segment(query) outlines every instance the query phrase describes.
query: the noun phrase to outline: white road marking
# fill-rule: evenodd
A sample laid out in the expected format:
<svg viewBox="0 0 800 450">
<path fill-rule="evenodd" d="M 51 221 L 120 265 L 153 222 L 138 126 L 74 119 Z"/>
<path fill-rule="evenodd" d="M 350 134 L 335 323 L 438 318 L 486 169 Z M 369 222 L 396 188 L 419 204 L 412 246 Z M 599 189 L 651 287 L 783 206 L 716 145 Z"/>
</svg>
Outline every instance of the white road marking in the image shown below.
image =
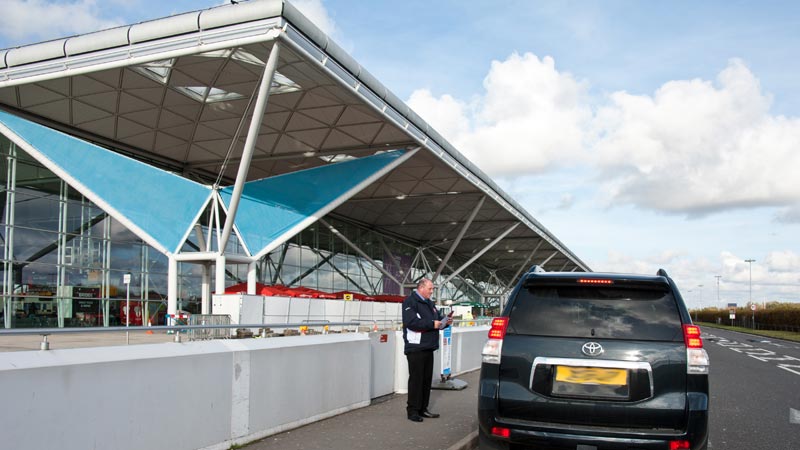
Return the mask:
<svg viewBox="0 0 800 450">
<path fill-rule="evenodd" d="M 715 343 L 718 345 L 748 356 L 763 362 L 774 361 L 796 361 L 800 362 L 800 358 L 785 355 L 779 356 L 776 352 L 761 348 L 755 347 L 751 345 L 729 340 L 724 338 L 720 338 Z M 776 364 L 777 367 L 800 376 L 800 364 L 784 364 Z M 792 410 L 793 411 L 800 415 L 800 411 Z M 800 418 L 798 418 L 798 424 L 800 424 Z"/>
<path fill-rule="evenodd" d="M 800 365 L 779 364 L 778 367 L 782 369 L 786 370 L 795 374 L 800 375 Z"/>
<path fill-rule="evenodd" d="M 790 423 L 792 424 L 796 424 L 800 425 L 800 410 L 796 410 L 792 408 L 790 408 Z"/>
</svg>

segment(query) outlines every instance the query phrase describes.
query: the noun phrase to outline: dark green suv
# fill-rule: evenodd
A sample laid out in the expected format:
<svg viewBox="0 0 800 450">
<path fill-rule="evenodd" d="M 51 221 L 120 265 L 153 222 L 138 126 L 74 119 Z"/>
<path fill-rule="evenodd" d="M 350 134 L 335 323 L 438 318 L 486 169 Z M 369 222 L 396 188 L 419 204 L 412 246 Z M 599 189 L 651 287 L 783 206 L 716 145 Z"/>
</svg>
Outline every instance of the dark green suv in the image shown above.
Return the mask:
<svg viewBox="0 0 800 450">
<path fill-rule="evenodd" d="M 589 273 L 547 273 L 535 267 L 524 275 L 512 293 L 502 315 L 494 319 L 483 352 L 478 405 L 480 449 L 562 449 L 585 450 L 616 449 L 705 449 L 708 441 L 708 356 L 702 345 L 699 328 L 694 326 L 676 285 L 662 269 L 654 276 Z"/>
</svg>

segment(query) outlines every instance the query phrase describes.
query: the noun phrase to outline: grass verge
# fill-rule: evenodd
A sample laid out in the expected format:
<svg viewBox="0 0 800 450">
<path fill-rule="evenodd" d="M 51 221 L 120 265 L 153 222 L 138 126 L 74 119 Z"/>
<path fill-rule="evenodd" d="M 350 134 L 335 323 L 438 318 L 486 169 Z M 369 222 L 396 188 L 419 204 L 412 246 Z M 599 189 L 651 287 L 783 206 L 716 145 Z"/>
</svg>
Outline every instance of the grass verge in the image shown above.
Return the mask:
<svg viewBox="0 0 800 450">
<path fill-rule="evenodd" d="M 795 332 L 768 330 L 754 330 L 750 328 L 723 325 L 714 323 L 702 322 L 694 323 L 702 328 L 716 328 L 740 332 L 760 336 L 782 339 L 795 342 L 800 342 L 800 333 Z"/>
</svg>

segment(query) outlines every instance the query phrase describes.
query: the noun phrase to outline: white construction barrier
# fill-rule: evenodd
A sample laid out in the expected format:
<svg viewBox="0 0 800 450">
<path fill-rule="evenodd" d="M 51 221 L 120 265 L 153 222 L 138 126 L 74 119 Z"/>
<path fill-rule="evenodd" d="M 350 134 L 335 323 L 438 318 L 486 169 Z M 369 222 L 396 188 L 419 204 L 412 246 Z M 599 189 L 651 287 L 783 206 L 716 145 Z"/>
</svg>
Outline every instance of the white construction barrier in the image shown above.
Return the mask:
<svg viewBox="0 0 800 450">
<path fill-rule="evenodd" d="M 144 448 L 178 450 L 199 449 L 222 450 L 368 405 L 371 399 L 396 392 L 405 392 L 408 376 L 401 331 L 381 331 L 369 333 L 344 333 L 259 339 L 219 340 L 92 348 L 0 353 L 0 383 L 5 387 L 0 422 L 4 424 L 3 447 L 18 450 L 50 448 L 65 450 L 103 447 L 123 450 Z M 486 337 L 487 327 L 454 328 L 452 372 L 457 375 L 480 367 L 480 352 Z M 434 373 L 439 374 L 438 355 Z"/>
<path fill-rule="evenodd" d="M 0 382 L 7 387 L 0 412 L 0 422 L 5 424 L 2 439 L 4 448 L 31 449 L 57 448 L 62 450 L 95 448 L 136 449 L 224 449 L 368 405 L 370 401 L 370 340 L 365 334 L 350 333 L 338 335 L 289 337 L 270 339 L 225 340 L 77 349 L 0 353 Z"/>
<path fill-rule="evenodd" d="M 238 324 L 323 322 L 321 321 L 339 322 L 359 321 L 365 323 L 377 323 L 380 329 L 388 328 L 391 322 L 401 322 L 401 304 L 397 303 L 320 299 L 239 294 L 224 294 L 212 296 L 212 314 L 226 314 L 231 316 L 231 323 Z M 272 327 L 277 332 L 282 332 L 283 329 Z"/>
</svg>

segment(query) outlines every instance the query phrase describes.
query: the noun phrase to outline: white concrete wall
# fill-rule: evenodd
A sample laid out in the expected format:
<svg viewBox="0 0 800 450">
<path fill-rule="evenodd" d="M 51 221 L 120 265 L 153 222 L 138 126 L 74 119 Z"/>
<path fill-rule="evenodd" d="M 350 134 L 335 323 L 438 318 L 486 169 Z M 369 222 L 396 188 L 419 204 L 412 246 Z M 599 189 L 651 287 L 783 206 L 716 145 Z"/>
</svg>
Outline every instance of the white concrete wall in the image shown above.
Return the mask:
<svg viewBox="0 0 800 450">
<path fill-rule="evenodd" d="M 406 393 L 407 371 L 401 332 L 380 332 L 299 336 L 264 339 L 220 340 L 94 348 L 0 353 L 1 422 L 3 447 L 18 450 L 53 448 L 61 450 L 100 448 L 129 449 L 225 449 L 367 405 L 371 399 L 394 392 Z M 454 328 L 452 369 L 455 375 L 480 367 L 480 352 L 486 337 L 486 327 Z M 436 352 L 435 374 L 439 374 L 439 356 Z M 387 342 L 379 342 L 385 333 Z"/>
<path fill-rule="evenodd" d="M 370 325 L 374 322 L 381 329 L 387 328 L 392 321 L 398 322 L 402 321 L 400 303 L 334 300 L 330 299 L 316 299 L 293 297 L 254 296 L 242 294 L 213 295 L 212 306 L 213 314 L 227 314 L 231 316 L 231 323 L 241 324 L 267 323 L 271 324 L 284 323 L 300 323 L 308 320 L 337 322 L 360 321 Z M 282 332 L 282 328 L 272 327 L 277 332 Z"/>
<path fill-rule="evenodd" d="M 473 327 L 453 328 L 453 346 L 451 360 L 451 373 L 458 374 L 480 368 L 482 360 L 481 351 L 488 338 L 488 332 L 491 326 L 477 326 Z"/>
<path fill-rule="evenodd" d="M 370 354 L 372 373 L 371 372 L 370 395 L 371 398 L 376 398 L 394 393 L 395 379 L 395 373 L 394 369 L 397 333 L 393 331 L 381 331 L 369 333 L 372 354 Z M 385 336 L 385 342 L 381 342 L 381 336 Z M 402 341 L 402 334 L 400 338 Z"/>
<path fill-rule="evenodd" d="M 246 442 L 370 404 L 370 340 L 365 334 L 288 337 L 273 339 L 224 340 L 80 349 L 0 353 L 0 385 L 3 391 L 0 418 L 3 447 L 17 450 L 56 448 L 61 450 L 101 448 L 128 449 L 227 449 L 233 443 Z"/>
</svg>

